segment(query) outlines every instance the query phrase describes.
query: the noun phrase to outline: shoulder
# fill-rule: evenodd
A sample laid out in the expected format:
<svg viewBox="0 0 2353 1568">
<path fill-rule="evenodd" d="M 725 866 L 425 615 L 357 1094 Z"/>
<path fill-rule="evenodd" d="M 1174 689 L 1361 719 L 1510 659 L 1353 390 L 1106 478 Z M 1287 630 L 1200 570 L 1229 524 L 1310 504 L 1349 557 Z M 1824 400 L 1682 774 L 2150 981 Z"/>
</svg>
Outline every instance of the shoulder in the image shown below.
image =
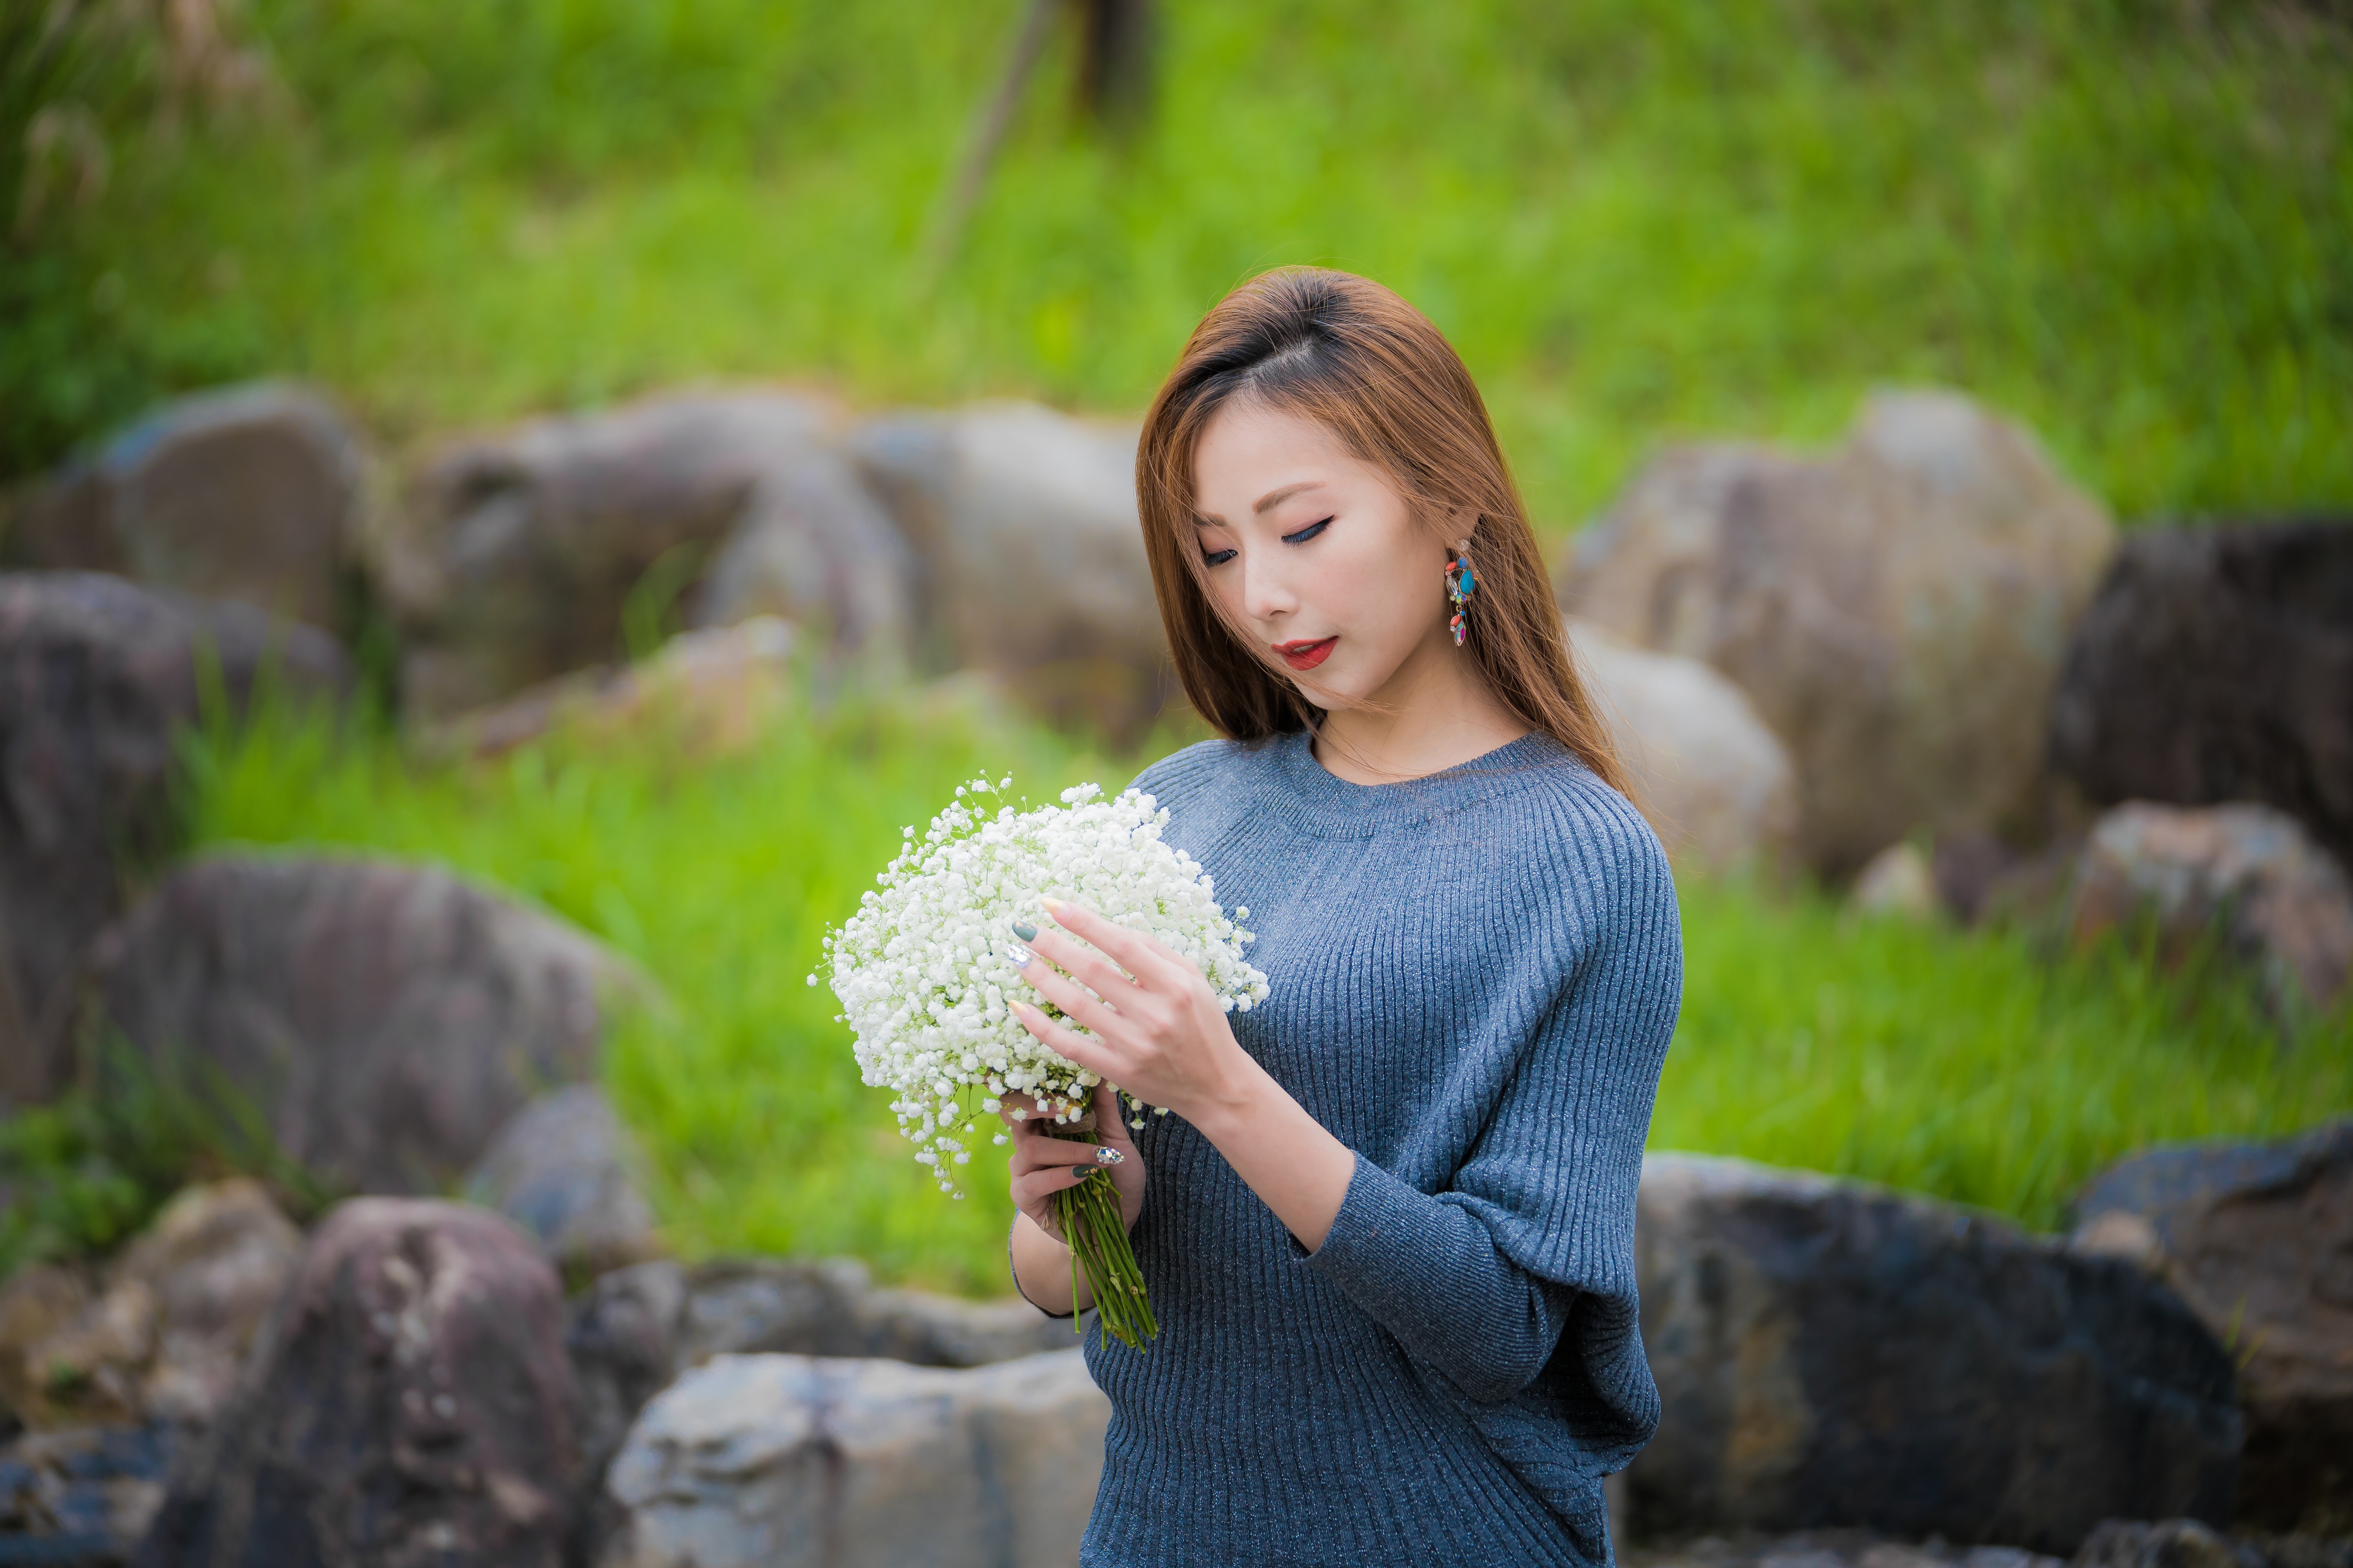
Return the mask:
<svg viewBox="0 0 2353 1568">
<path fill-rule="evenodd" d="M 1153 796 L 1159 805 L 1176 814 L 1212 792 L 1229 790 L 1240 780 L 1261 770 L 1275 742 L 1250 743 L 1219 739 L 1197 742 L 1155 763 L 1137 775 L 1129 787 Z"/>
<path fill-rule="evenodd" d="M 1623 919 L 1646 927 L 1662 914 L 1670 930 L 1679 927 L 1672 875 L 1665 851 L 1652 828 L 1630 801 L 1556 743 L 1534 768 L 1527 786 L 1504 804 L 1514 820 L 1507 827 L 1528 892 L 1572 899 L 1605 923 Z"/>
</svg>

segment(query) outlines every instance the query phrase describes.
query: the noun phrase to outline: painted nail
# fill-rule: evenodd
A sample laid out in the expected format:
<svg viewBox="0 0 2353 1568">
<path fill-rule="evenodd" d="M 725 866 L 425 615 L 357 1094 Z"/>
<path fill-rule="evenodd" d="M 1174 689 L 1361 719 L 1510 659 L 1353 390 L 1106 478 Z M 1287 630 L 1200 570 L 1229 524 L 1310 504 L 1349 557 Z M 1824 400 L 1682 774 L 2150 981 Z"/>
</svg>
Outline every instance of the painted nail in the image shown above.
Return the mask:
<svg viewBox="0 0 2353 1568">
<path fill-rule="evenodd" d="M 1034 941 L 1037 934 L 1037 928 L 1032 924 L 1017 921 L 1012 926 L 1013 933 L 1024 942 Z"/>
<path fill-rule="evenodd" d="M 1119 1164 L 1124 1163 L 1124 1154 L 1116 1149 L 1099 1145 L 1093 1157 L 1098 1164 L 1106 1166 Z"/>
<path fill-rule="evenodd" d="M 1026 968 L 1034 956 L 1030 950 L 1018 944 L 1008 945 L 1006 954 L 1017 969 Z"/>
<path fill-rule="evenodd" d="M 1095 1167 L 1084 1165 L 1076 1165 L 1071 1168 L 1074 1177 L 1083 1180 L 1093 1173 Z"/>
</svg>

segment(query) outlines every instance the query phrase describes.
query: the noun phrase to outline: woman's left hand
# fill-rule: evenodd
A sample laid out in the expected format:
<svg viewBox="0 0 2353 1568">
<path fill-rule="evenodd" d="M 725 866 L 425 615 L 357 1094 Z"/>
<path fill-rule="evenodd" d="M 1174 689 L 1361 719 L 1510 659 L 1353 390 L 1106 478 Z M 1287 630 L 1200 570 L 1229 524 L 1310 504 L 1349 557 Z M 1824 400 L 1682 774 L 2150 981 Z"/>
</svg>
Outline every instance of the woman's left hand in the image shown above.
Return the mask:
<svg viewBox="0 0 2353 1568">
<path fill-rule="evenodd" d="M 1164 1107 L 1198 1124 L 1208 1110 L 1234 1104 L 1250 1093 L 1258 1066 L 1240 1047 L 1209 984 L 1196 967 L 1155 941 L 1077 905 L 1047 900 L 1046 911 L 1062 930 L 1041 929 L 1029 944 L 1037 956 L 1019 972 L 1033 989 L 1092 1034 L 1085 1036 L 1018 1000 L 1011 1005 L 1018 1021 L 1053 1049 L 1145 1102 Z"/>
</svg>

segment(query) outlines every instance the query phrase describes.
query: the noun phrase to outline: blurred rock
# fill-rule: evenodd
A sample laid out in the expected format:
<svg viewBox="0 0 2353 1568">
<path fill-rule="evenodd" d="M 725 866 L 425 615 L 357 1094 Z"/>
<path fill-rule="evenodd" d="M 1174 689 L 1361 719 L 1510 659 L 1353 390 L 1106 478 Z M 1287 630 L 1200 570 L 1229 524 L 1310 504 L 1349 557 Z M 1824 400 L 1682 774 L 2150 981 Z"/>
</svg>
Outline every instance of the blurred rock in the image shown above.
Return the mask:
<svg viewBox="0 0 2353 1568">
<path fill-rule="evenodd" d="M 1908 841 L 1893 845 L 1870 859 L 1857 876 L 1850 894 L 1854 907 L 1872 913 L 1902 915 L 1917 919 L 1936 914 L 1941 905 L 1930 858 L 1918 846 Z"/>
<path fill-rule="evenodd" d="M 637 1184 L 641 1155 L 600 1087 L 581 1083 L 535 1099 L 507 1123 L 467 1179 L 468 1200 L 504 1214 L 538 1240 L 568 1276 L 594 1275 L 648 1260 L 660 1252 L 652 1210 Z"/>
<path fill-rule="evenodd" d="M 1737 686 L 1699 660 L 1637 649 L 1597 625 L 1571 618 L 1565 625 L 1581 675 L 1587 679 L 1636 785 L 1637 803 L 1677 864 L 1720 875 L 1774 868 L 1787 860 L 1794 844 L 1798 816 L 1794 773 L 1786 752 Z"/>
<path fill-rule="evenodd" d="M 2105 1519 L 2187 1516 L 2228 1524 L 2242 1433 L 2230 1358 L 2169 1289 L 2127 1263 L 2084 1256 L 1963 1208 L 1824 1176 L 1693 1156 L 1646 1157 L 1636 1229 L 1643 1337 L 1664 1404 L 1662 1428 L 1627 1473 L 1630 1521 L 1637 1533 L 1853 1525 L 1897 1534 L 2070 1552 Z"/>
<path fill-rule="evenodd" d="M 2268 803 L 2295 817 L 2342 862 L 2353 863 L 2353 521 L 2316 519 L 2257 526 L 2136 531 L 2126 541 L 2073 633 L 2051 713 L 2053 763 L 2101 805 L 2134 799 L 2192 805 L 2240 801 Z"/>
<path fill-rule="evenodd" d="M 558 1568 L 576 1470 L 574 1382 L 561 1343 L 564 1301 L 555 1274 L 530 1241 L 503 1218 L 470 1206 L 419 1200 L 358 1199 L 335 1208 L 312 1237 L 293 1285 L 271 1321 L 237 1405 L 182 1469 L 136 1561 L 145 1568 L 241 1568 L 242 1564 L 471 1563 Z"/>
<path fill-rule="evenodd" d="M 2126 1160 L 2088 1184 L 2074 1205 L 2076 1247 L 2121 1258 L 2161 1274 L 2236 1360 L 2246 1427 L 2236 1517 L 2242 1526 L 2353 1536 L 2353 1120 L 2279 1143 L 2190 1145 L 2158 1150 Z"/>
<path fill-rule="evenodd" d="M 915 1290 L 882 1289 L 866 1298 L 862 1316 L 866 1327 L 865 1353 L 926 1366 L 973 1367 L 1048 1352 L 1059 1352 L 1078 1342 L 1079 1335 L 1071 1321 L 1050 1319 L 1018 1296 L 976 1302 Z"/>
<path fill-rule="evenodd" d="M 332 1188 L 393 1194 L 449 1191 L 537 1089 L 591 1079 L 609 1011 L 652 994 L 622 961 L 575 929 L 430 868 L 358 858 L 228 855 L 197 861 L 173 872 L 93 950 L 98 1004 L 104 1020 L 144 1053 L 165 1081 L 186 1071 L 188 1057 L 216 1069 L 271 1131 L 280 1152 Z"/>
<path fill-rule="evenodd" d="M 1742 1533 L 1735 1540 L 1715 1535 L 1661 1543 L 1637 1543 L 1619 1554 L 1628 1568 L 2060 1568 L 2064 1560 L 2003 1546 L 1957 1546 L 1939 1540 L 1918 1542 L 1891 1540 L 1867 1530 L 1824 1529 L 1770 1535 Z"/>
<path fill-rule="evenodd" d="M 975 1366 L 1065 1347 L 1076 1340 L 1069 1321 L 1050 1319 L 1018 1297 L 976 1303 L 918 1291 L 873 1289 L 864 1264 L 845 1258 L 821 1260 L 741 1259 L 703 1264 L 691 1272 L 677 1339 L 678 1363 L 684 1368 L 722 1353 L 786 1352 L 835 1357 L 886 1357 L 917 1365 Z"/>
<path fill-rule="evenodd" d="M 1983 830 L 1965 829 L 1937 837 L 1930 856 L 1930 874 L 1939 903 L 1963 923 L 2025 920 L 2038 921 L 2063 907 L 2084 845 L 2081 833 L 2062 831 L 2039 848 L 2026 852 Z"/>
<path fill-rule="evenodd" d="M 141 1405 L 146 1416 L 195 1426 L 210 1423 L 226 1405 L 252 1342 L 295 1271 L 302 1237 L 259 1184 L 248 1178 L 234 1178 L 179 1193 L 110 1270 L 116 1291 L 133 1286 L 152 1291 L 161 1311 L 155 1354 L 142 1383 Z"/>
<path fill-rule="evenodd" d="M 28 1268 L 0 1292 L 0 1398 L 25 1425 L 38 1429 L 164 1420 L 197 1426 L 212 1419 L 227 1401 L 250 1342 L 291 1273 L 301 1237 L 258 1183 L 240 1178 L 189 1189 L 174 1198 L 108 1269 L 103 1292 L 96 1291 L 80 1273 L 53 1267 Z"/>
<path fill-rule="evenodd" d="M 672 1382 L 678 1371 L 676 1340 L 688 1293 L 685 1271 L 672 1261 L 657 1260 L 603 1274 L 569 1304 L 564 1340 L 580 1396 L 578 1438 L 585 1482 L 593 1493 L 645 1403 Z"/>
<path fill-rule="evenodd" d="M 825 399 L 778 390 L 670 395 L 592 416 L 537 420 L 506 435 L 449 447 L 419 475 L 412 514 L 376 542 L 378 569 L 410 645 L 404 669 L 405 699 L 418 718 L 443 718 L 568 672 L 611 662 L 626 652 L 632 613 L 650 631 L 673 596 L 691 624 L 713 625 L 769 614 L 804 626 L 825 646 L 892 664 L 909 625 L 909 556 L 894 525 L 834 443 L 841 412 Z"/>
<path fill-rule="evenodd" d="M 165 404 L 36 493 L 11 517 L 5 549 L 13 563 L 41 568 L 97 570 L 206 597 L 235 601 L 323 628 L 337 629 L 364 501 L 364 459 L 359 442 L 331 405 L 313 390 L 290 384 L 262 383 L 201 394 Z"/>
<path fill-rule="evenodd" d="M 2217 934 L 2233 953 L 2255 968 L 2274 1007 L 2284 1018 L 2332 1008 L 2345 998 L 2353 970 L 2353 887 L 2343 868 L 2286 814 L 2256 804 L 2181 808 L 2133 802 L 2110 811 L 2096 824 L 2078 866 L 2070 908 L 2070 930 L 2080 945 L 2139 917 L 2155 922 L 2162 955 L 2177 960 Z"/>
<path fill-rule="evenodd" d="M 2097 1527 L 2073 1559 L 2073 1568 L 2269 1568 L 2263 1553 L 2251 1544 L 2237 1542 L 2194 1519 L 2174 1519 L 2157 1521 L 2109 1521 Z"/>
<path fill-rule="evenodd" d="M 0 1449 L 0 1563 L 40 1563 L 54 1568 L 113 1568 L 126 1560 L 146 1531 L 161 1503 L 178 1436 L 168 1423 L 140 1426 L 86 1427 L 25 1436 Z"/>
<path fill-rule="evenodd" d="M 75 1001 L 69 979 L 87 942 L 122 909 L 125 863 L 152 859 L 171 848 L 175 826 L 169 795 L 177 772 L 176 735 L 199 719 L 200 666 L 215 669 L 230 713 L 241 712 L 258 690 L 339 698 L 350 683 L 345 658 L 331 637 L 242 606 L 191 600 L 91 573 L 0 574 L 0 1106 L 46 1100 L 69 1073 L 67 1025 Z"/>
<path fill-rule="evenodd" d="M 21 1426 L 37 1426 L 129 1420 L 136 1399 L 132 1378 L 120 1374 L 108 1361 L 97 1364 L 106 1380 L 94 1385 L 87 1370 L 70 1362 L 58 1363 L 57 1352 L 81 1353 L 107 1348 L 95 1332 L 99 1293 L 85 1270 L 54 1264 L 35 1264 L 18 1270 L 0 1290 L 0 1400 Z M 134 1365 L 144 1361 L 151 1345 L 135 1335 Z M 125 1315 L 120 1306 L 110 1315 L 119 1321 Z"/>
<path fill-rule="evenodd" d="M 1142 542 L 1134 487 L 1137 426 L 1088 423 L 1035 405 L 994 402 L 941 414 L 912 412 L 873 419 L 855 432 L 853 447 L 921 558 L 922 623 L 934 640 L 924 655 L 934 667 L 976 668 L 997 675 L 1031 707 L 1060 721 L 1082 721 L 1122 742 L 1140 737 L 1176 689 Z"/>
<path fill-rule="evenodd" d="M 1099 1476 L 1109 1407 L 1074 1349 L 973 1370 L 924 1369 L 881 1360 L 830 1360 L 792 1355 L 723 1356 L 686 1375 L 648 1405 L 609 1472 L 605 1491 L 613 1520 L 595 1559 L 600 1568 L 981 1568 L 1073 1565 Z"/>
<path fill-rule="evenodd" d="M 472 710 L 426 731 L 420 746 L 428 755 L 492 757 L 554 732 L 593 746 L 659 747 L 663 753 L 694 763 L 737 752 L 754 743 L 790 708 L 794 629 L 772 616 L 758 616 L 733 626 L 688 632 L 672 638 L 649 661 L 560 677 L 490 708 Z"/>
<path fill-rule="evenodd" d="M 1798 773 L 1800 852 L 1821 873 L 1842 879 L 1886 846 L 1915 831 L 1997 826 L 2034 816 L 2049 701 L 2070 626 L 2109 558 L 2114 532 L 2097 505 L 2058 476 L 2029 435 L 1955 394 L 1883 393 L 1868 401 L 1843 447 L 1820 462 L 1737 445 L 1681 448 L 1657 459 L 1579 544 L 1560 584 L 1566 607 L 1641 646 L 1705 660 L 1741 685 L 1790 752 Z"/>
</svg>

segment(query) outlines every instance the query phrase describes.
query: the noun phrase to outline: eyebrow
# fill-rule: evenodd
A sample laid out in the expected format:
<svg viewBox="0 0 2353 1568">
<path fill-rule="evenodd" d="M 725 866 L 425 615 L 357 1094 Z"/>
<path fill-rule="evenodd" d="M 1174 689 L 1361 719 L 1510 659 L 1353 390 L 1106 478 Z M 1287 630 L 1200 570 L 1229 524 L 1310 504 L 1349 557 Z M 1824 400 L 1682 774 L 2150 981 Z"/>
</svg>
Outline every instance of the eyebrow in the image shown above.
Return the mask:
<svg viewBox="0 0 2353 1568">
<path fill-rule="evenodd" d="M 1254 515 L 1261 515 L 1294 495 L 1312 489 L 1325 488 L 1325 480 L 1305 480 L 1280 488 L 1264 495 L 1254 503 L 1252 510 Z M 1193 520 L 1198 526 L 1215 526 L 1219 524 L 1214 519 L 1197 513 Z"/>
</svg>

